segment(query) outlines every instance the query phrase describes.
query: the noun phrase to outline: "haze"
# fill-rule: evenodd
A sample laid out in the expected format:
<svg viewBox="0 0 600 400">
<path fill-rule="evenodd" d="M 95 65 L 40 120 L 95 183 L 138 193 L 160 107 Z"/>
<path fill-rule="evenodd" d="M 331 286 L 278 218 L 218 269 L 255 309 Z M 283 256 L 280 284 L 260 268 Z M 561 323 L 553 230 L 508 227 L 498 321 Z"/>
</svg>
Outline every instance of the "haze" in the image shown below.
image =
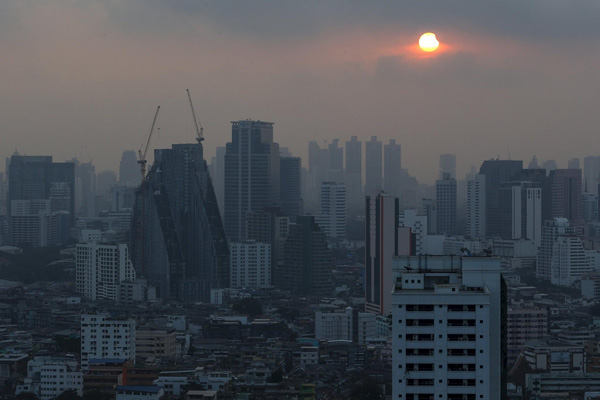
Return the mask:
<svg viewBox="0 0 600 400">
<path fill-rule="evenodd" d="M 59 161 L 75 157 L 85 162 L 92 160 L 98 171 L 117 168 L 123 149 L 138 149 L 147 136 L 157 104 L 162 106 L 152 149 L 194 140 L 195 134 L 185 90 L 191 91 L 198 117 L 205 129 L 207 159 L 230 139 L 230 121 L 248 118 L 275 121 L 275 140 L 306 160 L 308 140 L 349 139 L 352 134 L 364 140 L 374 134 L 384 141 L 394 138 L 403 146 L 403 163 L 415 177 L 431 183 L 437 176 L 439 153 L 456 153 L 460 178 L 471 166 L 493 157 L 529 160 L 534 153 L 540 160 L 555 159 L 562 168 L 569 158 L 598 154 L 600 42 L 599 37 L 600 3 L 595 0 L 568 2 L 551 0 L 511 1 L 396 2 L 330 1 L 326 2 L 246 1 L 207 2 L 142 0 L 113 1 L 6 1 L 0 3 L 0 81 L 3 95 L 0 99 L 0 133 L 2 158 L 14 153 L 52 155 Z M 422 57 L 412 51 L 421 33 L 433 31 L 446 49 L 433 57 Z"/>
</svg>

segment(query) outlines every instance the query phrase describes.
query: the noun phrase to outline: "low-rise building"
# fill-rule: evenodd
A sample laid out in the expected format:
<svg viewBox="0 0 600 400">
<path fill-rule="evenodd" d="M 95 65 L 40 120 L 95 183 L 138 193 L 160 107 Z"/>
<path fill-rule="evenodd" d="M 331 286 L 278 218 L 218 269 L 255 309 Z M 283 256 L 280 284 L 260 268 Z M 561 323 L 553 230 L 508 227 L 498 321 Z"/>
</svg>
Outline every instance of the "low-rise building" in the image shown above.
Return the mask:
<svg viewBox="0 0 600 400">
<path fill-rule="evenodd" d="M 27 371 L 27 377 L 24 384 L 18 386 L 16 390 L 16 394 L 23 392 L 30 392 L 35 394 L 41 400 L 49 400 L 55 398 L 65 391 L 74 390 L 80 397 L 83 393 L 83 377 L 78 365 L 78 361 L 72 358 L 56 357 L 36 357 L 28 362 Z"/>
<path fill-rule="evenodd" d="M 361 312 L 348 306 L 343 312 L 316 312 L 315 317 L 315 338 L 321 340 L 349 340 L 356 343 L 365 344 L 368 338 L 374 338 L 376 334 L 376 315 L 372 313 Z"/>
<path fill-rule="evenodd" d="M 116 400 L 158 400 L 164 395 L 164 391 L 161 387 L 155 386 L 117 386 L 116 391 Z"/>
<path fill-rule="evenodd" d="M 176 332 L 175 328 L 166 327 L 162 328 L 147 326 L 141 326 L 136 328 L 135 341 L 135 351 L 136 357 L 146 357 L 173 359 L 177 357 L 177 345 Z"/>
<path fill-rule="evenodd" d="M 545 340 L 528 343 L 523 351 L 523 356 L 533 370 L 553 372 L 559 372 L 582 373 L 586 372 L 586 355 L 584 346 L 572 344 L 556 340 Z"/>
</svg>

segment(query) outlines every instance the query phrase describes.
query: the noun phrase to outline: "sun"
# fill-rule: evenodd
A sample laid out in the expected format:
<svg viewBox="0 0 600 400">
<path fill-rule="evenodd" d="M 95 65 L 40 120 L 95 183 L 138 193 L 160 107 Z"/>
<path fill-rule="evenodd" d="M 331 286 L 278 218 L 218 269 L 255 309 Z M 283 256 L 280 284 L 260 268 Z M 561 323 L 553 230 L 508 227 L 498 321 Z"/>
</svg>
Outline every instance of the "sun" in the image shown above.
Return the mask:
<svg viewBox="0 0 600 400">
<path fill-rule="evenodd" d="M 435 33 L 428 32 L 421 35 L 421 36 L 419 40 L 419 46 L 423 51 L 428 52 L 432 52 L 438 49 L 440 43 L 439 42 L 436 37 Z"/>
</svg>

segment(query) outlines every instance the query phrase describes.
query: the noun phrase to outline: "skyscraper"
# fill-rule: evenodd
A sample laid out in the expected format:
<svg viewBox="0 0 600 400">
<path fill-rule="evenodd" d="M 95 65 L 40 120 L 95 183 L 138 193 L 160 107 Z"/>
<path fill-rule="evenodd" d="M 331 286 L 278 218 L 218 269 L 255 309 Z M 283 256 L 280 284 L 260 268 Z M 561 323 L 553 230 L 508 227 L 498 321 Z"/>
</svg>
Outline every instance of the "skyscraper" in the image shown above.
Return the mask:
<svg viewBox="0 0 600 400">
<path fill-rule="evenodd" d="M 507 182 L 501 185 L 500 193 L 501 215 L 501 238 L 506 239 L 525 239 L 530 240 L 539 245 L 541 241 L 542 217 L 542 189 L 540 184 L 536 182 Z"/>
<path fill-rule="evenodd" d="M 321 188 L 321 214 L 315 218 L 317 222 L 325 234 L 328 239 L 343 239 L 346 235 L 346 187 L 344 183 L 328 182 L 323 182 Z"/>
<path fill-rule="evenodd" d="M 600 156 L 589 156 L 584 158 L 584 180 L 583 191 L 598 194 L 598 186 L 600 182 Z M 573 169 L 570 165 L 568 169 Z M 575 168 L 578 169 L 579 167 Z"/>
<path fill-rule="evenodd" d="M 391 291 L 393 287 L 393 278 L 392 269 L 393 257 L 401 254 L 410 255 L 410 228 L 399 228 L 399 199 L 385 194 L 379 194 L 375 196 L 366 196 L 365 233 L 365 311 L 383 315 L 387 315 L 391 310 Z M 409 232 L 409 237 L 402 236 L 400 231 Z"/>
<path fill-rule="evenodd" d="M 450 173 L 444 173 L 443 179 L 436 181 L 436 199 L 437 225 L 436 232 L 439 234 L 444 234 L 448 236 L 456 234 L 457 214 L 457 187 L 456 180 L 451 178 Z"/>
<path fill-rule="evenodd" d="M 384 183 L 383 188 L 385 192 L 397 197 L 400 196 L 401 170 L 401 145 L 397 144 L 395 140 L 391 139 L 388 144 L 384 144 Z"/>
<path fill-rule="evenodd" d="M 133 150 L 127 150 L 122 152 L 122 156 L 119 167 L 119 182 L 121 185 L 132 186 L 138 186 L 141 180 L 140 169 L 137 163 L 137 159 L 136 154 Z"/>
<path fill-rule="evenodd" d="M 397 257 L 394 266 L 392 305 L 392 392 L 394 399 L 481 399 L 502 400 L 506 394 L 506 357 L 507 353 L 506 320 L 506 285 L 502 277 L 499 258 L 489 257 L 420 256 Z"/>
<path fill-rule="evenodd" d="M 476 174 L 474 179 L 467 181 L 467 234 L 469 237 L 477 239 L 484 238 L 486 233 L 485 204 L 486 197 L 485 192 L 485 175 L 481 174 Z"/>
<path fill-rule="evenodd" d="M 294 217 L 302 214 L 301 183 L 301 159 L 298 157 L 280 157 L 280 179 L 281 201 L 281 210 L 283 214 L 290 217 Z"/>
<path fill-rule="evenodd" d="M 550 172 L 549 177 L 551 184 L 551 191 L 552 217 L 566 217 L 574 224 L 580 223 L 583 219 L 582 198 L 582 183 L 581 170 L 557 169 Z"/>
<path fill-rule="evenodd" d="M 366 165 L 365 170 L 366 174 L 365 179 L 365 194 L 368 196 L 374 196 L 383 188 L 382 175 L 382 142 L 377 140 L 377 136 L 372 136 L 370 141 L 366 142 L 365 146 L 366 152 Z"/>
<path fill-rule="evenodd" d="M 268 206 L 280 206 L 280 160 L 278 144 L 273 141 L 273 122 L 245 120 L 232 122 L 232 141 L 226 144 L 225 165 L 225 208 L 224 212 L 225 230 L 230 241 L 238 241 L 247 238 L 244 231 L 245 223 L 245 217 L 248 212 L 260 210 Z"/>
<path fill-rule="evenodd" d="M 208 301 L 211 289 L 229 287 L 229 252 L 216 198 L 203 156 L 202 143 L 196 144 L 176 144 L 170 149 L 155 149 L 154 164 L 137 194 L 133 217 L 133 238 L 132 251 L 134 264 L 138 277 L 147 278 L 148 284 L 156 286 L 158 296 L 162 298 L 174 298 L 184 302 Z"/>
<path fill-rule="evenodd" d="M 358 141 L 356 136 L 352 136 L 350 141 L 346 141 L 345 180 L 347 191 L 348 208 L 354 210 L 359 210 L 363 205 L 363 199 L 362 194 L 363 190 L 362 185 L 362 142 Z"/>
<path fill-rule="evenodd" d="M 545 220 L 542 229 L 542 237 L 536 267 L 536 277 L 540 279 L 551 280 L 552 272 L 552 266 L 553 250 L 554 244 L 559 236 L 571 236 L 575 234 L 575 230 L 567 218 L 554 218 L 551 220 Z"/>
<path fill-rule="evenodd" d="M 439 158 L 439 179 L 443 179 L 444 174 L 449 174 L 451 179 L 456 179 L 456 155 L 452 154 L 441 154 Z"/>
<path fill-rule="evenodd" d="M 90 163 L 80 163 L 75 159 L 75 190 L 76 210 L 79 215 L 83 217 L 94 217 L 96 209 L 95 205 L 96 187 L 96 174 L 94 165 Z"/>
<path fill-rule="evenodd" d="M 279 266 L 276 275 L 277 286 L 283 290 L 287 290 L 298 296 L 326 296 L 332 291 L 331 276 L 332 270 L 330 253 L 325 239 L 325 235 L 315 221 L 313 216 L 298 216 L 295 224 L 290 224 L 289 235 L 285 243 L 285 260 L 283 265 Z"/>
<path fill-rule="evenodd" d="M 485 175 L 485 192 L 486 198 L 485 202 L 486 212 L 486 237 L 499 237 L 501 233 L 500 212 L 500 198 L 499 194 L 501 184 L 513 180 L 514 175 L 522 171 L 523 162 L 510 160 L 485 160 L 480 169 L 480 174 Z"/>
</svg>

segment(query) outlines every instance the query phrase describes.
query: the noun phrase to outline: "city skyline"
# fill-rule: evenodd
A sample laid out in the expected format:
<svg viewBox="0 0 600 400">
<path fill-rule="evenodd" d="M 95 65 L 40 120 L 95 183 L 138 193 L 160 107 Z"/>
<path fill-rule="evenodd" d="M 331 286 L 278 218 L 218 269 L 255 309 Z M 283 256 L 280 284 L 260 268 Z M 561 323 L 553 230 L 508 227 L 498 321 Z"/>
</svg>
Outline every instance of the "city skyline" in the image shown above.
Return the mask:
<svg viewBox="0 0 600 400">
<path fill-rule="evenodd" d="M 6 2 L 0 5 L 2 28 L 0 46 L 9 56 L 0 68 L 0 79 L 7 92 L 0 115 L 4 158 L 18 150 L 22 154 L 53 154 L 57 160 L 93 161 L 99 171 L 116 168 L 123 149 L 137 150 L 146 138 L 156 104 L 164 107 L 152 145 L 155 149 L 192 141 L 196 134 L 184 91 L 189 88 L 195 101 L 198 118 L 205 128 L 207 158 L 213 157 L 215 147 L 225 145 L 230 120 L 250 118 L 275 122 L 280 144 L 307 160 L 307 141 L 355 137 L 364 142 L 374 134 L 384 143 L 394 138 L 403 148 L 403 165 L 422 181 L 435 182 L 438 154 L 457 154 L 458 177 L 483 160 L 497 157 L 529 160 L 533 154 L 565 165 L 570 158 L 593 155 L 593 143 L 600 120 L 594 110 L 599 84 L 589 76 L 600 63 L 595 31 L 600 9 L 596 2 L 584 1 L 567 6 L 557 2 L 538 1 L 506 4 L 459 2 L 450 5 L 394 4 L 364 5 L 358 2 L 345 5 L 308 3 L 290 7 L 274 2 L 211 4 L 180 2 L 78 3 L 51 1 L 42 3 Z M 418 58 L 412 51 L 421 33 L 434 30 L 445 51 L 427 58 Z M 254 93 L 254 102 L 244 100 Z M 312 120 L 309 129 L 302 121 Z"/>
</svg>

